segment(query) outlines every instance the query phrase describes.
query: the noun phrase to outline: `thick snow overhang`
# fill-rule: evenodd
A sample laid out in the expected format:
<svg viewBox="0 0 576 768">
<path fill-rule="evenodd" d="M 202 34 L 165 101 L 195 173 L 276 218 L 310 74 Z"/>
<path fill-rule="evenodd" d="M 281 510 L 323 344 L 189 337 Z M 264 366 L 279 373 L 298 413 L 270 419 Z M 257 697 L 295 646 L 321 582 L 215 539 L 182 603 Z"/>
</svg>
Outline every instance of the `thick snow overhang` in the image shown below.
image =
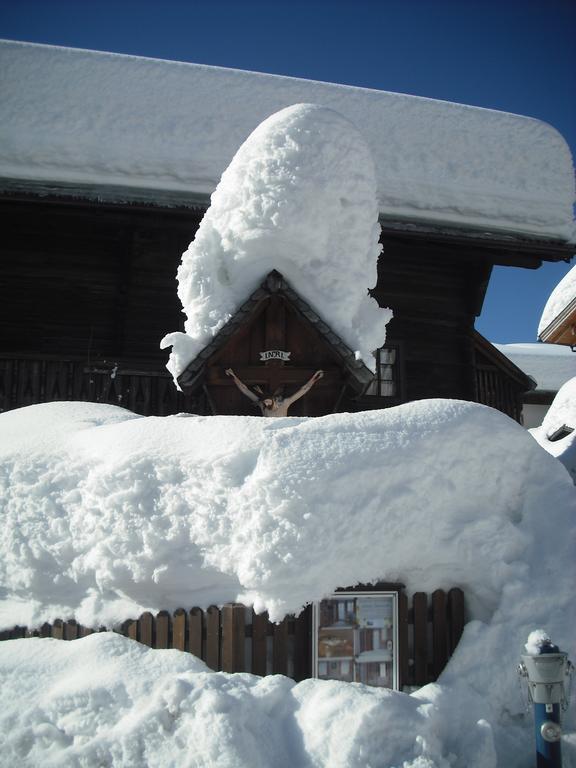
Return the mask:
<svg viewBox="0 0 576 768">
<path fill-rule="evenodd" d="M 231 337 L 254 318 L 264 302 L 274 295 L 282 297 L 300 317 L 305 324 L 312 327 L 322 339 L 342 368 L 346 370 L 349 384 L 359 393 L 363 392 L 373 380 L 374 374 L 360 361 L 356 359 L 355 354 L 341 339 L 291 287 L 278 271 L 273 270 L 268 275 L 260 287 L 246 301 L 206 347 L 189 364 L 178 378 L 178 383 L 183 391 L 192 391 L 198 387 L 204 377 L 205 369 L 211 358 L 227 344 Z"/>
<path fill-rule="evenodd" d="M 59 184 L 70 190 L 116 190 L 117 195 L 179 199 L 210 195 L 239 146 L 264 118 L 289 105 L 308 101 L 335 109 L 359 126 L 369 145 L 376 165 L 380 214 L 386 221 L 425 226 L 452 225 L 480 233 L 510 233 L 565 244 L 574 241 L 573 203 L 575 198 L 572 157 L 564 139 L 550 126 L 530 118 L 412 96 L 242 71 L 64 48 L 5 41 L 0 43 L 1 88 L 3 109 L 0 149 L 0 189 L 57 189 Z"/>
<path fill-rule="evenodd" d="M 576 267 L 573 267 L 558 284 L 548 299 L 539 324 L 538 337 L 541 341 L 554 344 L 567 345 L 573 348 L 576 346 Z"/>
</svg>

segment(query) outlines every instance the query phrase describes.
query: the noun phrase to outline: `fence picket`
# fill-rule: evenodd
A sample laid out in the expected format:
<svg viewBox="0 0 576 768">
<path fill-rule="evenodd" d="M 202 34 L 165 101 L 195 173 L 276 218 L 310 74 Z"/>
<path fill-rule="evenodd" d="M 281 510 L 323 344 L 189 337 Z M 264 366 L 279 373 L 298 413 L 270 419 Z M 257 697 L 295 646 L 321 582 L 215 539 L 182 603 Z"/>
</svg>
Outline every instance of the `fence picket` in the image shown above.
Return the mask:
<svg viewBox="0 0 576 768">
<path fill-rule="evenodd" d="M 154 647 L 158 649 L 166 649 L 170 647 L 169 641 L 170 639 L 170 614 L 166 611 L 161 611 L 157 614 L 155 623 L 156 625 L 155 642 Z"/>
<path fill-rule="evenodd" d="M 205 663 L 216 672 L 220 669 L 220 611 L 215 605 L 208 608 L 206 619 L 206 632 Z"/>
<path fill-rule="evenodd" d="M 312 676 L 312 606 L 308 605 L 300 614 L 296 619 L 294 629 L 295 633 L 294 640 L 294 679 L 298 682 Z"/>
<path fill-rule="evenodd" d="M 73 640 L 78 638 L 78 626 L 77 622 L 73 619 L 67 621 L 64 625 L 64 639 L 69 640 Z"/>
<path fill-rule="evenodd" d="M 433 656 L 432 671 L 435 681 L 446 665 L 448 657 L 448 636 L 446 618 L 446 596 L 443 590 L 436 590 L 432 595 L 432 626 L 433 648 Z"/>
<path fill-rule="evenodd" d="M 198 658 L 203 659 L 205 658 L 204 641 L 204 614 L 202 610 L 196 607 L 190 611 L 189 618 L 189 651 Z"/>
<path fill-rule="evenodd" d="M 175 611 L 173 616 L 172 629 L 172 633 L 173 647 L 178 650 L 182 651 L 186 651 L 186 613 L 184 609 L 180 608 Z"/>
<path fill-rule="evenodd" d="M 57 639 L 64 639 L 64 628 L 62 620 L 56 619 L 53 623 L 52 627 L 51 636 Z"/>
<path fill-rule="evenodd" d="M 413 597 L 413 615 L 414 637 L 414 685 L 423 685 L 428 682 L 427 663 L 427 594 L 422 592 L 416 592 Z"/>
<path fill-rule="evenodd" d="M 459 588 L 452 588 L 448 594 L 448 598 L 449 640 L 449 646 L 448 650 L 450 655 L 453 654 L 462 636 L 465 621 L 464 602 L 464 598 L 463 591 Z"/>
<path fill-rule="evenodd" d="M 151 613 L 145 612 L 138 620 L 138 632 L 139 636 L 138 638 L 139 642 L 153 648 L 154 622 L 154 618 Z"/>
<path fill-rule="evenodd" d="M 256 615 L 253 610 L 252 615 L 252 673 L 256 675 L 265 676 L 267 673 L 267 639 L 269 622 L 267 613 Z"/>
<path fill-rule="evenodd" d="M 243 605 L 229 604 L 222 607 L 222 670 L 226 672 L 243 672 L 245 665 L 244 659 L 245 633 L 245 609 Z"/>
<path fill-rule="evenodd" d="M 288 616 L 282 622 L 274 625 L 272 670 L 273 674 L 281 674 L 286 675 L 288 670 Z"/>
<path fill-rule="evenodd" d="M 399 686 L 401 690 L 404 685 L 409 685 L 408 633 L 408 602 L 405 593 L 401 592 L 398 595 L 398 650 L 399 672 Z"/>
</svg>

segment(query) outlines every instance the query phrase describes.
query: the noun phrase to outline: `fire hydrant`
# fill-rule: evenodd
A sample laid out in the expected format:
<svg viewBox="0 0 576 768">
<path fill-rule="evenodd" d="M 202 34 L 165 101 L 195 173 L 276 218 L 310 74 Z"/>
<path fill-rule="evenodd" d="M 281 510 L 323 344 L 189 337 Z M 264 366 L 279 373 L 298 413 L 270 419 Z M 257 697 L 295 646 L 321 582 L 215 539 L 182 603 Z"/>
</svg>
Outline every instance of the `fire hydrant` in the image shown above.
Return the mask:
<svg viewBox="0 0 576 768">
<path fill-rule="evenodd" d="M 569 702 L 570 684 L 574 668 L 566 653 L 560 651 L 543 630 L 537 630 L 530 634 L 526 647 L 527 654 L 523 655 L 518 670 L 521 677 L 527 682 L 528 698 L 534 705 L 535 733 L 536 738 L 537 768 L 562 768 L 561 749 L 561 728 L 560 711 L 566 709 Z"/>
</svg>

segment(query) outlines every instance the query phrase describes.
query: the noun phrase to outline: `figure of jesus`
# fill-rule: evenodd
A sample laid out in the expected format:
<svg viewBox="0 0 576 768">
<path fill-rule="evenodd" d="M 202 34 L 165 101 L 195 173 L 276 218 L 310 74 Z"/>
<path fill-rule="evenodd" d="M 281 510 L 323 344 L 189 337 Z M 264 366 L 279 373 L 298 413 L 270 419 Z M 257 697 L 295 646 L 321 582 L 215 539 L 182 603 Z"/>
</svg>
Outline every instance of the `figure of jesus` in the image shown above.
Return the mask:
<svg viewBox="0 0 576 768">
<path fill-rule="evenodd" d="M 320 378 L 324 375 L 322 370 L 316 371 L 312 377 L 299 389 L 292 395 L 286 398 L 276 393 L 272 394 L 264 393 L 259 387 L 255 387 L 257 394 L 250 389 L 239 379 L 231 368 L 225 370 L 226 375 L 230 376 L 240 391 L 260 408 L 261 412 L 264 417 L 280 417 L 287 416 L 289 407 L 309 391 Z"/>
</svg>

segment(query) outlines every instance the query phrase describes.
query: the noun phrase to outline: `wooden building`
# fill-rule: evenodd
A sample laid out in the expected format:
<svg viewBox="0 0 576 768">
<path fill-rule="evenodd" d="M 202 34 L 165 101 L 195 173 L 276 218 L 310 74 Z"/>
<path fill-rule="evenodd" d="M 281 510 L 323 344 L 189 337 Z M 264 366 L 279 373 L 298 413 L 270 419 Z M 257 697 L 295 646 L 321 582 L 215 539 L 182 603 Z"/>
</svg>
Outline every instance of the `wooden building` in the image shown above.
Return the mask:
<svg viewBox="0 0 576 768">
<path fill-rule="evenodd" d="M 76 190 L 74 198 L 55 188 L 49 193 L 4 191 L 0 204 L 4 220 L 3 255 L 0 265 L 3 299 L 1 304 L 0 403 L 1 410 L 57 399 L 81 399 L 118 404 L 143 414 L 167 414 L 185 410 L 198 413 L 255 413 L 222 371 L 235 365 L 251 384 L 266 383 L 254 370 L 260 363 L 260 351 L 285 347 L 293 353 L 280 382 L 290 387 L 300 384 L 317 368 L 327 368 L 328 374 L 315 393 L 293 406 L 293 415 L 385 407 L 416 399 L 436 397 L 460 398 L 485 403 L 519 419 L 522 394 L 532 386 L 529 379 L 474 330 L 493 263 L 537 268 L 543 258 L 564 258 L 567 250 L 554 244 L 536 247 L 533 243 L 479 239 L 451 230 L 423 235 L 384 225 L 382 238 L 384 249 L 378 267 L 378 282 L 372 293 L 381 305 L 394 308 L 385 349 L 379 351 L 376 380 L 370 383 L 367 370 L 356 367 L 350 353 L 307 305 L 287 286 L 281 296 L 281 321 L 269 311 L 254 321 L 252 310 L 243 309 L 233 322 L 234 337 L 218 336 L 197 370 L 194 366 L 181 377 L 184 393 L 178 393 L 165 367 L 166 354 L 158 346 L 164 332 L 183 325 L 174 277 L 182 253 L 191 239 L 205 210 L 198 204 L 185 206 L 93 201 L 94 191 Z M 258 304 L 264 297 L 246 297 L 247 303 Z M 226 338 L 227 347 L 215 349 Z"/>
<path fill-rule="evenodd" d="M 5 151 L 0 157 L 0 207 L 3 223 L 0 268 L 0 411 L 45 401 L 75 399 L 114 403 L 143 414 L 255 412 L 223 373 L 227 366 L 237 367 L 250 384 L 278 382 L 296 388 L 317 368 L 327 369 L 322 383 L 290 410 L 295 415 L 385 407 L 422 398 L 458 398 L 486 403 L 519 420 L 522 396 L 532 382 L 474 330 L 494 264 L 535 269 L 543 262 L 570 258 L 571 203 L 566 191 L 571 174 L 557 134 L 549 127 L 524 118 L 403 96 L 265 75 L 0 41 L 0 58 L 6 74 Z M 376 286 L 358 285 L 394 312 L 384 349 L 377 351 L 376 379 L 350 358 L 350 351 L 289 286 L 262 275 L 263 287 L 248 297 L 232 323 L 181 376 L 182 392 L 177 392 L 165 367 L 166 353 L 158 348 L 162 336 L 184 326 L 174 278 L 181 255 L 194 236 L 219 176 L 246 135 L 266 116 L 290 103 L 321 103 L 359 120 L 375 159 L 380 200 L 383 249 Z M 549 151 L 549 164 L 513 163 L 516 151 L 529 158 L 536 145 Z M 279 347 L 292 354 L 283 365 L 264 364 L 259 353 Z M 415 130 L 420 121 L 428 121 L 430 131 Z M 537 197 L 545 182 L 548 196 Z M 528 203 L 528 189 L 533 191 L 534 205 Z M 498 206 L 489 197 L 491 183 Z M 269 271 L 279 268 L 271 256 Z"/>
</svg>

